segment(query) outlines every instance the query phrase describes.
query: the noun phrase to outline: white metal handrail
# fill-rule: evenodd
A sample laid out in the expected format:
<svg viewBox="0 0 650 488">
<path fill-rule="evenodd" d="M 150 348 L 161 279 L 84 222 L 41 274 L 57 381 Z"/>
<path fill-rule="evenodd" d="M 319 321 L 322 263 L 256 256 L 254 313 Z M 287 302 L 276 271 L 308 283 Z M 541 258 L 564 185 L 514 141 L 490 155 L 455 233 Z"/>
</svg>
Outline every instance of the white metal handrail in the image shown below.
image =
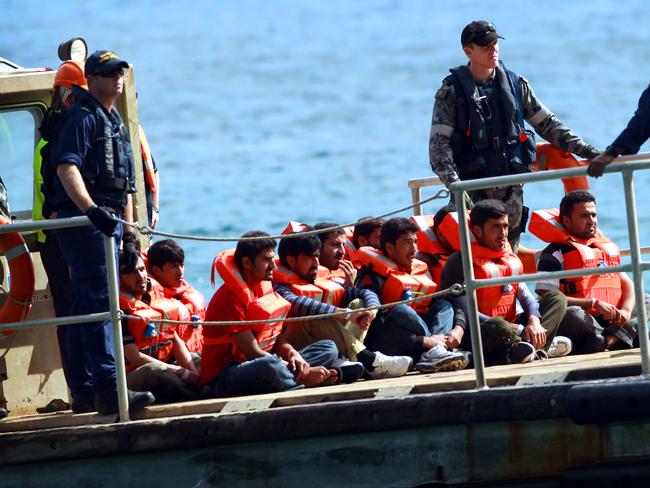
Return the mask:
<svg viewBox="0 0 650 488">
<path fill-rule="evenodd" d="M 641 258 L 633 180 L 633 172 L 639 170 L 650 169 L 650 154 L 643 154 L 621 157 L 616 162 L 626 164 L 613 164 L 605 168 L 605 173 L 622 173 L 626 206 L 630 247 L 631 264 L 619 266 L 599 268 L 595 270 L 576 270 L 540 273 L 519 276 L 515 278 L 497 278 L 486 280 L 476 280 L 474 276 L 468 223 L 466 219 L 459 218 L 459 233 L 461 240 L 461 256 L 468 300 L 470 329 L 476 376 L 477 388 L 483 389 L 487 387 L 476 296 L 476 289 L 480 287 L 516 282 L 536 281 L 541 278 L 560 278 L 593 274 L 601 274 L 608 271 L 632 271 L 634 278 L 634 287 L 638 324 L 638 333 L 640 345 L 643 378 L 650 378 L 650 357 L 647 322 L 643 291 L 643 271 L 650 269 L 650 263 L 642 263 Z M 460 215 L 465 215 L 467 209 L 464 196 L 465 192 L 471 190 L 552 180 L 587 175 L 587 167 L 574 168 L 530 173 L 455 182 L 450 185 L 450 190 L 453 194 Z M 420 179 L 412 185 L 408 182 L 413 191 L 418 190 L 428 179 Z"/>
<path fill-rule="evenodd" d="M 0 324 L 0 330 L 15 329 L 53 325 L 75 324 L 111 320 L 114 345 L 119 417 L 120 422 L 125 422 L 130 420 L 129 414 L 124 353 L 122 345 L 121 311 L 119 307 L 119 293 L 116 261 L 114 251 L 115 244 L 114 237 L 104 235 L 104 247 L 109 297 L 109 310 L 105 312 L 49 319 L 35 320 L 26 320 L 19 323 L 10 323 Z M 90 220 L 85 216 L 75 217 L 0 225 L 0 235 L 15 232 L 27 232 L 44 229 L 50 230 L 90 225 Z"/>
</svg>

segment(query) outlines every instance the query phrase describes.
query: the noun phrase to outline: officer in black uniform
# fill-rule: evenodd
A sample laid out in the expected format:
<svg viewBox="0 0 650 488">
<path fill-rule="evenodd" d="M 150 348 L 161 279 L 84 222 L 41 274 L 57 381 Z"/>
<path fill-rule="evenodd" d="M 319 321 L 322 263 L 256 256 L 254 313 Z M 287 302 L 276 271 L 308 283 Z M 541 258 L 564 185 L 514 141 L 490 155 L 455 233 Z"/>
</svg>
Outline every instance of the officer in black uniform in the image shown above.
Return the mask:
<svg viewBox="0 0 650 488">
<path fill-rule="evenodd" d="M 126 127 L 113 104 L 122 93 L 124 70 L 129 64 L 110 51 L 96 51 L 85 62 L 85 73 L 88 83 L 88 91 L 73 86 L 77 102 L 67 113 L 54 140 L 52 164 L 55 173 L 52 202 L 57 211 L 57 219 L 87 214 L 93 225 L 58 230 L 57 237 L 64 257 L 71 271 L 71 279 L 74 298 L 72 314 L 104 313 L 109 307 L 106 265 L 104 256 L 103 235 L 113 235 L 116 240 L 115 256 L 117 261 L 120 238 L 127 261 L 121 266 L 134 267 L 138 257 L 134 234 L 130 228 L 119 226 L 115 216 L 132 222 L 131 193 L 135 192 L 133 154 Z M 68 378 L 73 397 L 73 410 L 77 412 L 96 411 L 102 415 L 117 412 L 116 377 L 114 347 L 112 330 L 110 321 L 66 326 Z M 143 408 L 155 400 L 150 392 L 129 392 L 129 404 L 131 412 Z"/>
<path fill-rule="evenodd" d="M 610 146 L 608 146 L 605 152 L 591 161 L 588 172 L 592 177 L 598 177 L 602 175 L 604 168 L 620 155 L 629 155 L 638 153 L 641 147 L 650 137 L 650 85 L 641 93 L 637 109 L 626 127 Z"/>
<path fill-rule="evenodd" d="M 473 21 L 464 28 L 461 35 L 461 43 L 470 63 L 453 68 L 436 94 L 429 145 L 430 164 L 445 186 L 457 181 L 528 172 L 536 157 L 534 134 L 525 128 L 524 120 L 530 124 L 539 135 L 555 146 L 584 158 L 594 158 L 599 152 L 579 138 L 537 99 L 526 79 L 506 69 L 500 60 L 498 39 L 504 39 L 497 33 L 494 25 L 486 21 Z M 517 248 L 520 234 L 525 225 L 527 209 L 523 205 L 523 185 L 515 185 L 468 192 L 471 200 L 497 199 L 503 202 L 509 214 L 509 240 L 513 248 Z"/>
</svg>

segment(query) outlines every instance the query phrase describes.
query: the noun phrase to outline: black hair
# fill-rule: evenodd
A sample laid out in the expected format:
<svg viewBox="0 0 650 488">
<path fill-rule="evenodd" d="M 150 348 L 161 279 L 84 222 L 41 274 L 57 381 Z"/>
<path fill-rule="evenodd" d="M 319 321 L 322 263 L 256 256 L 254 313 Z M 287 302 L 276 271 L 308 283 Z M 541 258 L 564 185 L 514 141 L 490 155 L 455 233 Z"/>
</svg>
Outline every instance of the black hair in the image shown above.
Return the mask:
<svg viewBox="0 0 650 488">
<path fill-rule="evenodd" d="M 435 233 L 446 216 L 450 213 L 456 211 L 456 207 L 453 203 L 449 203 L 439 209 L 434 216 L 433 221 L 433 229 Z"/>
<path fill-rule="evenodd" d="M 504 205 L 501 201 L 493 199 L 488 199 L 486 200 L 481 200 L 474 205 L 470 212 L 470 223 L 472 227 L 477 226 L 481 227 L 490 219 L 499 219 L 508 215 L 507 211 Z"/>
<path fill-rule="evenodd" d="M 578 190 L 567 193 L 563 198 L 560 203 L 560 209 L 559 213 L 560 219 L 565 216 L 570 216 L 571 213 L 575 204 L 580 203 L 586 203 L 591 202 L 596 203 L 596 199 L 594 195 L 588 191 L 584 190 Z"/>
<path fill-rule="evenodd" d="M 380 232 L 380 247 L 382 251 L 386 252 L 386 244 L 388 243 L 395 244 L 396 242 L 402 234 L 409 232 L 415 233 L 419 231 L 419 227 L 412 220 L 401 217 L 397 217 L 387 220 L 382 226 Z"/>
<path fill-rule="evenodd" d="M 265 239 L 246 241 L 238 241 L 234 255 L 235 264 L 241 271 L 243 267 L 242 263 L 244 257 L 248 257 L 252 261 L 261 253 L 269 249 L 274 249 L 276 245 L 276 241 L 270 238 L 269 239 Z M 243 234 L 241 237 L 270 237 L 270 235 L 263 231 L 250 231 Z"/>
<path fill-rule="evenodd" d="M 327 240 L 331 234 L 335 234 L 336 236 L 341 235 L 345 235 L 345 231 L 341 228 L 338 228 L 333 230 L 316 234 L 316 236 L 320 239 L 321 243 Z M 325 222 L 321 222 L 313 225 L 313 230 L 325 229 L 338 226 L 340 224 Z"/>
<path fill-rule="evenodd" d="M 148 271 L 152 271 L 154 266 L 161 268 L 167 263 L 171 263 L 183 265 L 185 257 L 184 252 L 180 245 L 170 238 L 153 243 L 147 252 Z"/>
<path fill-rule="evenodd" d="M 312 256 L 315 252 L 320 251 L 321 245 L 321 240 L 315 235 L 312 234 L 308 235 L 300 235 L 296 237 L 286 238 L 281 239 L 278 248 L 278 254 L 280 262 L 283 266 L 288 267 L 287 256 L 297 257 L 302 254 L 308 256 Z"/>
<path fill-rule="evenodd" d="M 360 219 L 355 226 L 352 238 L 352 241 L 355 247 L 359 248 L 359 237 L 362 236 L 367 240 L 374 230 L 381 227 L 385 221 L 381 218 L 365 217 Z"/>
<path fill-rule="evenodd" d="M 127 257 L 126 259 L 126 254 L 124 250 L 122 249 L 119 253 L 118 257 L 119 275 L 125 274 L 129 274 L 135 271 L 135 267 L 129 271 L 127 273 L 125 264 Z M 138 260 L 142 259 L 142 255 L 138 254 Z M 137 265 L 137 259 L 136 261 L 136 267 Z"/>
</svg>

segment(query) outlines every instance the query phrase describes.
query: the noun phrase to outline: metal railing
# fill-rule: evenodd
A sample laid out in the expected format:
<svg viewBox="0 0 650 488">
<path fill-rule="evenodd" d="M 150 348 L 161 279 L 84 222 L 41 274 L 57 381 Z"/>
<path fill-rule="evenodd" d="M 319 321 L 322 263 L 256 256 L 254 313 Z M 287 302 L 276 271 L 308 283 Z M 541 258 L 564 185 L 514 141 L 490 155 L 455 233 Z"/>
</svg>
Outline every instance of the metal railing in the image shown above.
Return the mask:
<svg viewBox="0 0 650 488">
<path fill-rule="evenodd" d="M 642 262 L 638 231 L 636 207 L 633 180 L 634 171 L 650 169 L 650 154 L 638 154 L 638 155 L 619 157 L 616 162 L 605 168 L 605 173 L 622 173 L 626 206 L 631 263 L 626 265 L 552 272 L 540 272 L 512 277 L 484 279 L 476 280 L 474 274 L 468 224 L 467 219 L 458 218 L 461 247 L 461 252 L 468 304 L 468 315 L 476 376 L 476 384 L 479 389 L 487 388 L 476 295 L 476 289 L 491 286 L 525 282 L 600 274 L 607 272 L 632 272 L 636 305 L 643 377 L 650 378 L 650 357 L 646 311 L 644 305 L 643 272 L 650 269 L 650 263 Z M 467 210 L 464 195 L 467 191 L 493 187 L 545 181 L 587 175 L 587 166 L 575 168 L 555 170 L 455 182 L 450 187 L 459 215 L 465 215 Z M 413 201 L 420 201 L 420 188 L 438 184 L 440 180 L 436 177 L 409 180 Z M 415 215 L 421 215 L 422 208 L 414 207 Z M 650 248 L 646 247 L 644 251 L 650 252 Z"/>
<path fill-rule="evenodd" d="M 122 346 L 121 311 L 119 307 L 119 294 L 117 270 L 117 265 L 114 252 L 115 248 L 114 236 L 104 236 L 104 249 L 107 273 L 107 280 L 109 300 L 109 310 L 104 312 L 73 316 L 5 323 L 0 323 L 0 330 L 17 330 L 36 327 L 59 325 L 69 325 L 110 320 L 112 326 L 116 372 L 119 420 L 125 422 L 130 420 L 129 414 L 124 353 Z M 16 232 L 28 232 L 42 230 L 52 230 L 90 225 L 90 220 L 84 216 L 75 217 L 0 225 L 0 234 Z"/>
</svg>

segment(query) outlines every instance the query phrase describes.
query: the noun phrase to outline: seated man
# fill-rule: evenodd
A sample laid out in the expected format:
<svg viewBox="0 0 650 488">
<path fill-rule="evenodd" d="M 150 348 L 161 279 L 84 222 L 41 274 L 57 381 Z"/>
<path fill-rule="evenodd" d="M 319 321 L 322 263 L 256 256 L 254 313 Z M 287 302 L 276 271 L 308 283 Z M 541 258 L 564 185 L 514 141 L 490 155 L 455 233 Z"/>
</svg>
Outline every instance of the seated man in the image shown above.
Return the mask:
<svg viewBox="0 0 650 488">
<path fill-rule="evenodd" d="M 580 276 L 573 278 L 543 280 L 537 283 L 537 292 L 544 295 L 560 289 L 568 298 L 567 314 L 560 325 L 562 332 L 571 337 L 578 353 L 600 352 L 606 348 L 621 348 L 632 347 L 637 331 L 637 323 L 633 282 L 623 273 L 608 273 L 601 275 Z M 542 240 L 551 243 L 542 251 L 538 266 L 539 271 L 554 271 L 596 267 L 603 265 L 611 266 L 620 264 L 620 253 L 617 246 L 601 233 L 598 227 L 595 197 L 587 191 L 579 190 L 568 193 L 561 199 L 559 214 L 555 211 L 536 211 L 528 229 Z"/>
<path fill-rule="evenodd" d="M 476 293 L 483 345 L 487 364 L 528 362 L 534 359 L 536 349 L 543 349 L 548 357 L 564 356 L 571 351 L 571 341 L 565 337 L 555 336 L 566 308 L 566 297 L 558 292 L 545 295 L 539 304 L 524 282 L 510 285 L 479 288 Z M 522 273 L 523 266 L 519 258 L 511 250 L 508 241 L 508 214 L 502 202 L 495 200 L 484 200 L 477 203 L 470 212 L 470 227 L 475 240 L 472 244 L 472 253 L 474 273 L 476 279 L 511 276 Z M 449 258 L 442 271 L 441 286 L 445 288 L 455 283 L 464 283 L 461 253 L 456 251 Z M 457 218 L 455 214 L 449 214 L 449 218 Z"/>
<path fill-rule="evenodd" d="M 384 352 L 407 354 L 417 362 L 416 368 L 423 372 L 452 371 L 466 367 L 469 361 L 469 354 L 451 351 L 460 344 L 463 332 L 460 322 L 454 322 L 454 310 L 451 303 L 444 299 L 428 299 L 407 304 L 399 304 L 383 313 L 381 324 L 373 329 L 367 340 L 368 344 Z M 426 264 L 415 259 L 417 225 L 407 218 L 392 218 L 382 225 L 380 235 L 381 250 L 363 246 L 359 251 L 359 258 L 364 265 L 358 280 L 359 285 L 378 294 L 384 304 L 404 300 L 418 294 L 434 293 L 438 286 L 431 280 Z"/>
<path fill-rule="evenodd" d="M 362 218 L 354 227 L 352 241 L 356 249 L 367 246 L 378 248 L 380 247 L 380 229 L 384 222 L 384 219 L 380 218 Z"/>
<path fill-rule="evenodd" d="M 344 229 L 340 228 L 330 232 L 324 232 L 317 235 L 321 243 L 319 262 L 321 266 L 319 269 L 319 277 L 331 279 L 344 286 L 353 287 L 357 275 L 357 271 L 351 261 L 344 259 L 345 253 L 345 241 L 346 235 Z M 334 223 L 322 222 L 314 225 L 313 229 L 317 230 L 330 228 L 339 225 Z"/>
<path fill-rule="evenodd" d="M 224 251 L 217 258 L 214 265 L 224 281 L 209 303 L 206 315 L 206 321 L 241 321 L 277 319 L 276 322 L 227 326 L 205 326 L 204 331 L 204 348 L 202 358 L 201 385 L 207 385 L 211 396 L 224 397 L 277 392 L 338 382 L 343 378 L 341 372 L 331 368 L 338 355 L 336 347 L 332 341 L 324 340 L 313 343 L 299 351 L 282 335 L 283 321 L 291 305 L 273 290 L 271 280 L 274 264 L 274 250 L 276 242 L 271 238 L 251 241 L 239 241 L 235 250 Z M 259 231 L 246 232 L 242 237 L 265 237 L 267 233 Z"/>
<path fill-rule="evenodd" d="M 201 293 L 194 289 L 184 278 L 184 251 L 172 238 L 153 243 L 147 252 L 147 264 L 149 275 L 153 278 L 162 286 L 165 297 L 178 300 L 186 306 L 190 314 L 191 320 L 200 321 L 205 320 L 205 300 Z M 202 329 L 200 325 L 188 325 L 184 324 L 177 328 L 178 333 L 192 353 L 201 354 L 203 341 L 202 334 Z"/>
<path fill-rule="evenodd" d="M 440 230 L 440 225 L 448 214 L 456 210 L 454 204 L 449 203 L 438 210 L 433 218 L 426 216 L 412 216 L 411 219 L 418 225 L 419 229 L 416 235 L 418 251 L 416 258 L 426 263 L 433 279 L 436 283 L 440 283 L 442 269 L 448 258 L 455 250 Z"/>
<path fill-rule="evenodd" d="M 282 238 L 278 249 L 280 264 L 273 273 L 275 290 L 291 303 L 291 316 L 295 317 L 327 314 L 348 311 L 347 320 L 343 318 L 332 318 L 289 323 L 285 334 L 289 341 L 300 346 L 305 346 L 321 339 L 331 339 L 335 342 L 340 353 L 346 358 L 342 364 L 352 367 L 347 359 L 360 362 L 365 370 L 371 378 L 399 377 L 407 372 L 412 362 L 411 357 L 399 356 L 393 357 L 368 350 L 361 340 L 362 334 L 368 330 L 376 315 L 376 311 L 356 313 L 350 308 L 360 305 L 364 307 L 379 306 L 379 301 L 376 295 L 370 291 L 348 286 L 343 286 L 329 279 L 318 278 L 319 260 L 321 242 L 318 237 L 310 234 Z"/>
<path fill-rule="evenodd" d="M 196 388 L 199 376 L 187 346 L 177 334 L 174 325 L 149 322 L 154 319 L 188 320 L 189 317 L 185 308 L 175 300 L 165 298 L 160 289 L 152 288 L 152 283 L 148 278 L 143 259 L 139 258 L 134 271 L 126 272 L 124 266 L 120 266 L 120 308 L 126 314 L 137 318 L 123 318 L 123 340 L 127 374 L 127 386 L 134 391 L 152 391 L 159 403 L 163 403 L 188 400 L 197 398 Z"/>
</svg>

